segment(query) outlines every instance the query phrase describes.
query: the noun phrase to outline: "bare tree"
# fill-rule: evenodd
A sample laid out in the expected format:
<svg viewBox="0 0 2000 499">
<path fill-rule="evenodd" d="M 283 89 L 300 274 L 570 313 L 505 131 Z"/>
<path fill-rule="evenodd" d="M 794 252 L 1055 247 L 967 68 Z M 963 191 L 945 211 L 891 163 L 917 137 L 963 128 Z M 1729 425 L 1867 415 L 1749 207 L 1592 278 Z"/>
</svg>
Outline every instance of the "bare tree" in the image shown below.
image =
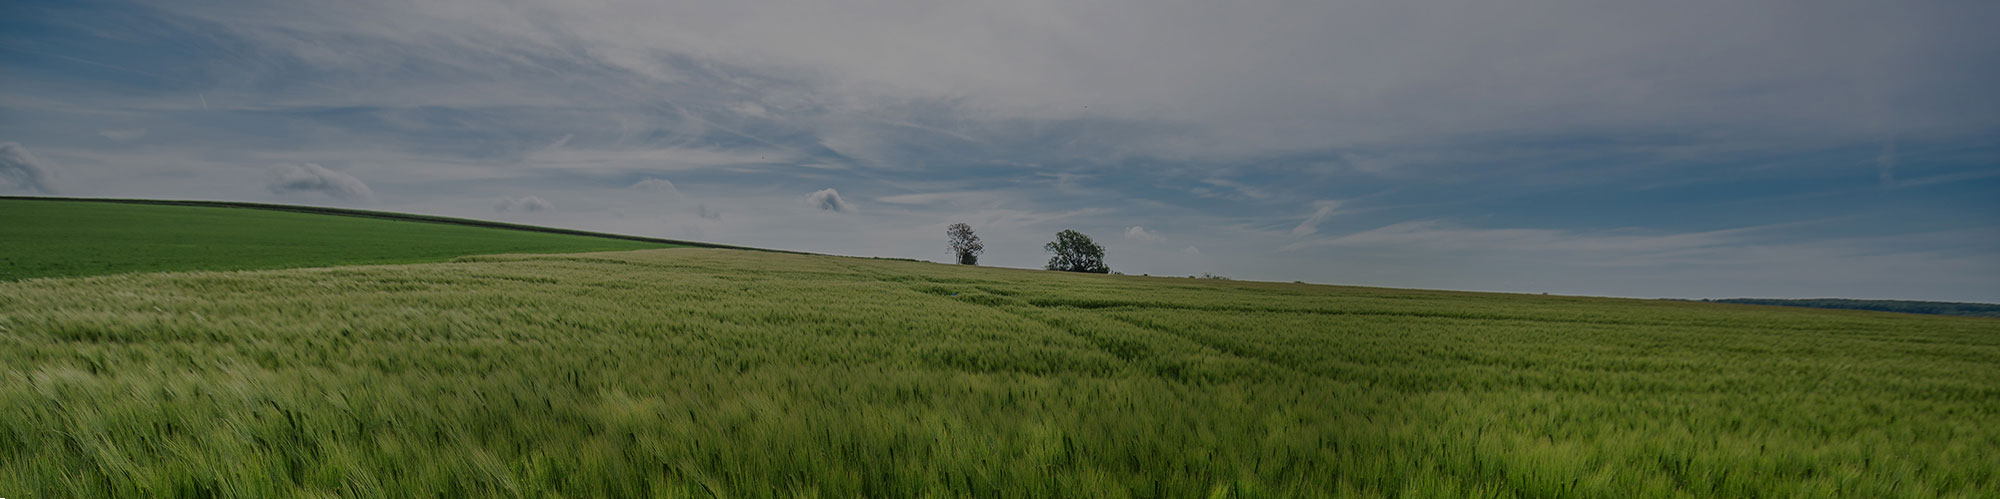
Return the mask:
<svg viewBox="0 0 2000 499">
<path fill-rule="evenodd" d="M 1058 235 L 1057 240 L 1046 244 L 1044 249 L 1055 254 L 1045 267 L 1049 270 L 1092 273 L 1110 273 L 1104 262 L 1104 249 L 1095 243 L 1089 236 L 1073 230 L 1063 230 Z"/>
<path fill-rule="evenodd" d="M 959 264 L 976 265 L 979 256 L 983 251 L 984 247 L 979 238 L 968 224 L 962 223 L 954 223 L 946 229 L 949 241 L 948 245 L 955 255 Z"/>
</svg>

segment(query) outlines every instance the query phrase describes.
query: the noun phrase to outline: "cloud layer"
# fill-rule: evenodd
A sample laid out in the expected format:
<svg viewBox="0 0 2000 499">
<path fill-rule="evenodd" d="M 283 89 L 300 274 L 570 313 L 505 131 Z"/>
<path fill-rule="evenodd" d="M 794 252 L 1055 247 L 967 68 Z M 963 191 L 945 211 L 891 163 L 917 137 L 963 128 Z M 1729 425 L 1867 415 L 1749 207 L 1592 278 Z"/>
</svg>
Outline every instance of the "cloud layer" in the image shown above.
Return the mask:
<svg viewBox="0 0 2000 499">
<path fill-rule="evenodd" d="M 52 194 L 56 192 L 51 185 L 49 169 L 24 147 L 14 142 L 0 142 L 0 189 L 10 189 L 42 194 Z"/>
<path fill-rule="evenodd" d="M 1037 268 L 1046 240 L 1065 227 L 1124 242 L 1110 245 L 1121 272 L 1180 275 L 1211 273 L 1251 279 L 1650 296 L 1816 295 L 2000 300 L 2000 173 L 2000 70 L 1966 62 L 2000 59 L 1996 2 L 1824 0 L 1611 3 L 1570 0 L 1167 4 L 1138 0 L 942 4 L 895 0 L 830 6 L 808 1 L 697 3 L 607 0 L 120 3 L 31 3 L 9 7 L 9 21 L 35 30 L 0 30 L 0 57 L 0 137 L 34 146 L 39 168 L 9 166 L 4 189 L 46 191 L 49 166 L 59 165 L 64 194 L 367 204 L 372 208 L 476 217 L 523 211 L 522 192 L 563 205 L 534 215 L 540 224 L 830 253 L 939 259 L 937 236 L 948 222 L 971 222 L 990 246 L 982 264 Z M 269 184 L 242 179 L 276 165 L 289 165 Z M 1858 269 L 1832 276 L 1790 262 Z"/>
<path fill-rule="evenodd" d="M 503 199 L 497 203 L 493 209 L 497 212 L 510 212 L 537 213 L 550 211 L 555 208 L 552 204 L 536 196 L 531 195 L 515 198 L 509 198 Z"/>
<path fill-rule="evenodd" d="M 305 193 L 314 193 L 333 198 L 348 200 L 370 198 L 373 194 L 367 184 L 352 176 L 325 168 L 315 163 L 303 163 L 282 168 L 266 186 L 273 192 L 282 194 Z"/>
</svg>

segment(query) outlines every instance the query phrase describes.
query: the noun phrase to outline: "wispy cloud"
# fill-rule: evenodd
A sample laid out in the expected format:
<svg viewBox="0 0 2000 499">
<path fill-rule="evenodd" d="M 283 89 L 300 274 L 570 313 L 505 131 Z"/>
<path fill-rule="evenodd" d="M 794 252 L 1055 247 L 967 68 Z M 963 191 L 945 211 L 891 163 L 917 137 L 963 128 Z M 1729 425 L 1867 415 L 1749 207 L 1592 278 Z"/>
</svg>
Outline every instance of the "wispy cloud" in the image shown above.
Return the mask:
<svg viewBox="0 0 2000 499">
<path fill-rule="evenodd" d="M 536 196 L 529 195 L 516 198 L 505 198 L 493 205 L 496 212 L 509 212 L 540 213 L 554 210 L 554 205 Z"/>
<path fill-rule="evenodd" d="M 145 137 L 148 133 L 148 129 L 139 128 L 135 129 L 123 129 L 103 130 L 99 132 L 99 135 L 112 140 L 119 141 L 125 141 L 134 140 Z"/>
<path fill-rule="evenodd" d="M 338 199 L 365 199 L 374 195 L 368 185 L 353 176 L 328 169 L 314 163 L 305 163 L 282 168 L 266 186 L 273 192 L 282 194 L 293 193 L 315 193 Z"/>
<path fill-rule="evenodd" d="M 1258 188 L 1246 184 L 1226 179 L 1216 178 L 1202 179 L 1202 183 L 1209 185 L 1227 188 L 1244 197 L 1257 200 L 1271 199 L 1272 195 Z"/>
<path fill-rule="evenodd" d="M 9 188 L 44 194 L 52 194 L 56 191 L 51 185 L 49 169 L 26 148 L 14 142 L 0 142 L 0 188 Z"/>
<path fill-rule="evenodd" d="M 1423 220 L 1398 223 L 1337 237 L 1293 243 L 1280 248 L 1287 251 L 1316 246 L 1398 248 L 1431 251 L 1528 252 L 1555 252 L 1612 254 L 1628 257 L 1639 255 L 1656 255 L 1740 243 L 1740 237 L 1759 228 L 1743 228 L 1715 231 L 1661 234 L 1595 233 L 1533 228 L 1470 228 L 1439 220 Z"/>
<path fill-rule="evenodd" d="M 957 190 L 952 191 L 926 192 L 885 196 L 873 198 L 877 202 L 895 205 L 939 207 L 952 207 L 964 209 L 978 209 L 1003 207 L 1012 204 L 1025 204 L 1030 202 L 1028 194 L 1018 191 L 982 190 Z"/>
<path fill-rule="evenodd" d="M 675 184 L 665 179 L 659 178 L 647 178 L 633 183 L 632 188 L 643 191 L 661 193 L 668 196 L 679 196 L 679 191 Z"/>
<path fill-rule="evenodd" d="M 1126 229 L 1124 233 L 1124 237 L 1129 240 L 1156 243 L 1166 240 L 1157 233 L 1146 229 L 1140 226 L 1133 226 Z"/>
<path fill-rule="evenodd" d="M 1897 161 L 1895 143 L 1891 142 L 1884 145 L 1876 161 L 1878 172 L 1878 177 L 1883 188 L 1894 188 L 1898 186 L 1895 175 L 1896 159 Z"/>
<path fill-rule="evenodd" d="M 642 149 L 604 148 L 569 148 L 537 151 L 525 157 L 524 162 L 534 166 L 567 170 L 686 171 L 731 166 L 778 164 L 797 160 L 792 154 L 773 151 L 739 150 L 722 150 L 706 148 L 655 147 Z"/>
<path fill-rule="evenodd" d="M 884 203 L 910 205 L 925 205 L 963 198 L 966 193 L 952 192 L 941 192 L 939 193 L 925 193 L 894 195 L 875 198 L 876 201 Z"/>
<path fill-rule="evenodd" d="M 1314 212 L 1292 229 L 1291 234 L 1295 236 L 1308 236 L 1318 232 L 1318 226 L 1338 213 L 1343 203 L 1337 200 L 1320 200 L 1313 203 Z"/>
</svg>

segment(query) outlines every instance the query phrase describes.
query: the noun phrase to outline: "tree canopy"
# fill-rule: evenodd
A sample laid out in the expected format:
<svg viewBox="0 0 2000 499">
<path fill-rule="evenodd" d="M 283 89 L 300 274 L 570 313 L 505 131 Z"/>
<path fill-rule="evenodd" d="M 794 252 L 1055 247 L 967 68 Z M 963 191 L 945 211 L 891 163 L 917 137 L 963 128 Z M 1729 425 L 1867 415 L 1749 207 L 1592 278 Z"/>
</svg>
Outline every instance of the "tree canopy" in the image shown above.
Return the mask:
<svg viewBox="0 0 2000 499">
<path fill-rule="evenodd" d="M 967 223 L 956 223 L 947 227 L 948 245 L 956 257 L 957 263 L 967 265 L 976 265 L 978 257 L 983 251 L 983 244 Z"/>
<path fill-rule="evenodd" d="M 1049 270 L 1092 273 L 1109 273 L 1109 269 L 1104 262 L 1105 251 L 1088 236 L 1074 230 L 1064 230 L 1058 233 L 1056 240 L 1046 244 L 1044 249 L 1054 254 L 1045 267 Z"/>
</svg>

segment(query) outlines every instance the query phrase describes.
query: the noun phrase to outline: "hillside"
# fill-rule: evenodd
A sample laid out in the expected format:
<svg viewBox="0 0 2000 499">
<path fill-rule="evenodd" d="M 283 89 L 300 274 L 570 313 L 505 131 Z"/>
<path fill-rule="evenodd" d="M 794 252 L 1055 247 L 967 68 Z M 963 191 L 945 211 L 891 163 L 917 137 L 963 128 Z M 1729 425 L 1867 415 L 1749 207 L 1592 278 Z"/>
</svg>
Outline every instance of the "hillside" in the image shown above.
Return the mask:
<svg viewBox="0 0 2000 499">
<path fill-rule="evenodd" d="M 692 243 L 439 217 L 314 207 L 217 202 L 26 198 L 0 198 L 0 281 L 30 278 L 163 271 L 268 269 L 338 265 L 437 262 L 465 255 L 504 253 L 561 253 L 674 247 Z"/>
<path fill-rule="evenodd" d="M 1996 497 L 2000 475 L 1990 464 L 2000 441 L 2000 320 L 1678 302 L 1467 293 L 1044 272 L 761 252 L 684 248 L 588 254 L 471 256 L 438 263 L 252 271 L 137 274 L 0 283 L 0 489 L 9 497 L 469 497 L 919 497 Z"/>
</svg>

